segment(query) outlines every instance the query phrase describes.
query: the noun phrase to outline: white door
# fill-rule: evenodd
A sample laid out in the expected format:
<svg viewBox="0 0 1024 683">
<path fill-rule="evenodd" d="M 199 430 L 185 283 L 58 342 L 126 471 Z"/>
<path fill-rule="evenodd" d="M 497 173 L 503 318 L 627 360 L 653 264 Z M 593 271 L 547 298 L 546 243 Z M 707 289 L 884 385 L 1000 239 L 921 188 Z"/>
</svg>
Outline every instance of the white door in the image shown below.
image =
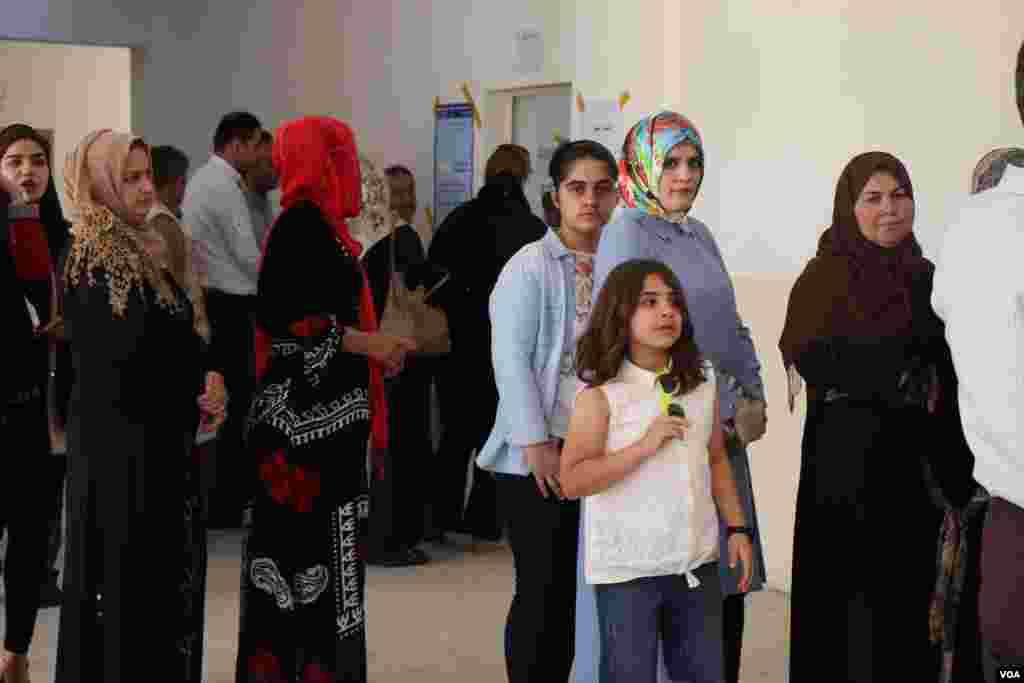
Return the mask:
<svg viewBox="0 0 1024 683">
<path fill-rule="evenodd" d="M 544 218 L 541 200 L 543 193 L 552 189 L 548 169 L 553 154 L 558 145 L 558 138 L 570 140 L 574 101 L 571 86 L 566 85 L 531 89 L 512 96 L 511 142 L 522 146 L 530 151 L 532 173 L 523 189 L 535 215 Z"/>
</svg>

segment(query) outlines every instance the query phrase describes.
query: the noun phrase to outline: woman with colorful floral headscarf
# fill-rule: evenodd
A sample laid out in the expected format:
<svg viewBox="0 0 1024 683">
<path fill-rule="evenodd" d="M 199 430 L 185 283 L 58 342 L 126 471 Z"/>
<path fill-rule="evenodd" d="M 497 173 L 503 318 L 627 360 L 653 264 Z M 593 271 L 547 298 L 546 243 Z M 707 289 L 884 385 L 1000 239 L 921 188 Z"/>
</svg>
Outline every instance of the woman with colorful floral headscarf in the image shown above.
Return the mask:
<svg viewBox="0 0 1024 683">
<path fill-rule="evenodd" d="M 363 539 L 368 506 L 366 468 L 368 439 L 374 462 L 379 463 L 388 444 L 382 375 L 400 370 L 405 354 L 414 346 L 407 340 L 377 332 L 377 317 L 359 258 L 361 247 L 347 226 L 362 208 L 361 174 L 354 137 L 348 126 L 330 117 L 308 117 L 284 124 L 274 138 L 273 161 L 281 183 L 283 209 L 265 241 L 256 302 L 258 390 L 252 402 L 247 445 L 260 475 L 242 559 L 241 627 L 236 680 L 293 682 L 326 681 L 359 683 L 367 681 Z"/>
<path fill-rule="evenodd" d="M 683 284 L 699 348 L 707 360 L 711 361 L 720 377 L 720 409 L 731 461 L 747 524 L 744 528 L 722 528 L 719 552 L 719 573 L 725 598 L 723 613 L 714 615 L 711 628 L 721 627 L 725 635 L 725 681 L 737 681 L 743 623 L 745 593 L 739 583 L 742 568 L 729 566 L 731 538 L 734 534 L 749 534 L 754 546 L 754 564 L 749 591 L 763 587 L 765 573 L 746 446 L 763 435 L 765 428 L 765 408 L 759 362 L 748 330 L 739 317 L 733 286 L 716 241 L 706 225 L 688 215 L 704 178 L 704 148 L 697 127 L 680 114 L 665 111 L 648 116 L 636 124 L 625 137 L 618 176 L 624 206 L 605 228 L 595 260 L 595 298 L 609 272 L 626 260 L 651 258 L 668 264 Z M 598 633 L 593 587 L 585 584 L 580 574 L 577 608 L 576 680 L 580 683 L 600 681 L 597 669 Z"/>
<path fill-rule="evenodd" d="M 149 150 L 145 142 L 130 134 L 101 130 L 86 136 L 68 158 L 64 172 L 66 203 L 73 213 L 72 241 L 64 272 L 66 333 L 73 341 L 75 377 L 67 435 L 70 468 L 67 513 L 69 529 L 55 681 L 65 683 L 90 678 L 117 683 L 145 678 L 155 662 L 176 680 L 199 683 L 202 673 L 205 543 L 198 501 L 198 470 L 189 457 L 199 418 L 218 424 L 223 418 L 224 397 L 219 373 L 207 373 L 204 394 L 202 344 L 193 327 L 194 311 L 183 285 L 162 267 L 163 241 L 144 224 L 154 197 Z M 166 624 L 155 625 L 154 614 Z"/>
<path fill-rule="evenodd" d="M 1019 167 L 1024 167 L 1024 149 L 1009 147 L 1004 147 L 993 150 L 980 159 L 972 174 L 970 192 L 974 194 L 990 189 L 998 185 L 1008 165 Z"/>
</svg>

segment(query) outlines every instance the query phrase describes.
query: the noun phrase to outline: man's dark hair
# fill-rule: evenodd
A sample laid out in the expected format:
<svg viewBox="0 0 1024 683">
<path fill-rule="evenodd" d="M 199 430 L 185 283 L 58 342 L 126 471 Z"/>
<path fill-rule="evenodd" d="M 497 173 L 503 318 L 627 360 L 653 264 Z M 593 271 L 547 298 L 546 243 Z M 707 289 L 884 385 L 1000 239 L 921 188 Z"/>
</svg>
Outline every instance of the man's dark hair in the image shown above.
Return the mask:
<svg viewBox="0 0 1024 683">
<path fill-rule="evenodd" d="M 1018 53 L 1016 71 L 1016 92 L 1017 104 L 1022 123 L 1024 123 L 1024 42 L 1022 42 L 1020 49 Z"/>
<path fill-rule="evenodd" d="M 164 145 L 151 148 L 153 180 L 156 187 L 161 188 L 187 175 L 189 164 L 189 159 L 182 151 L 172 146 Z"/>
<path fill-rule="evenodd" d="M 268 145 L 272 145 L 274 140 L 271 132 L 264 129 L 260 137 L 259 143 L 261 146 Z"/>
<path fill-rule="evenodd" d="M 400 164 L 395 164 L 387 167 L 384 171 L 384 175 L 387 177 L 392 178 L 400 176 L 406 176 L 413 177 L 413 174 L 411 170 L 405 166 Z"/>
<path fill-rule="evenodd" d="M 554 212 L 559 210 L 555 204 L 553 198 L 553 191 L 547 191 L 542 194 L 542 207 L 545 211 L 549 211 Z"/>
<path fill-rule="evenodd" d="M 237 140 L 249 141 L 258 131 L 262 130 L 262 125 L 259 119 L 249 112 L 232 112 L 223 117 L 217 127 L 214 137 L 214 150 L 218 152 L 222 151 L 231 143 Z"/>
</svg>

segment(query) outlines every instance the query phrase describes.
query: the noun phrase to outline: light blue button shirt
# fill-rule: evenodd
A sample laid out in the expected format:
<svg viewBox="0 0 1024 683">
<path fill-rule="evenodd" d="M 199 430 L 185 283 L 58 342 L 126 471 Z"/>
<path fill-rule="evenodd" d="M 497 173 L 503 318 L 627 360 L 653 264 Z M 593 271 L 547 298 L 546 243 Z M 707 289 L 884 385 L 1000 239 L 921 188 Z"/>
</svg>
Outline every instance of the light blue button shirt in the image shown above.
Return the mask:
<svg viewBox="0 0 1024 683">
<path fill-rule="evenodd" d="M 498 473 L 524 475 L 530 474 L 521 448 L 550 439 L 550 421 L 556 406 L 563 353 L 574 342 L 575 308 L 575 259 L 556 233 L 549 230 L 541 240 L 526 245 L 510 259 L 503 269 L 490 298 L 490 315 L 492 326 L 492 351 L 499 401 L 494 427 L 476 462 L 483 469 Z"/>
</svg>

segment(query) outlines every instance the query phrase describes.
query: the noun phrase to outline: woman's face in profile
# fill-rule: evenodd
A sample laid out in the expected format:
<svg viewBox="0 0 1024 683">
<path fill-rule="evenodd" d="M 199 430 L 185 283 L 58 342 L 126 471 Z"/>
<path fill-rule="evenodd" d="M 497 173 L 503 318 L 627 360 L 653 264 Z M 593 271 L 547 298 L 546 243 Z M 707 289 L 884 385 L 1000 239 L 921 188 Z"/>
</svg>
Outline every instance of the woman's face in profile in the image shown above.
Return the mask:
<svg viewBox="0 0 1024 683">
<path fill-rule="evenodd" d="M 147 150 L 140 146 L 135 146 L 130 151 L 123 170 L 122 181 L 122 201 L 131 213 L 136 225 L 141 225 L 145 220 L 155 198 L 155 192 L 149 155 Z"/>
<path fill-rule="evenodd" d="M 903 186 L 891 173 L 880 171 L 871 176 L 855 203 L 854 211 L 861 234 L 868 240 L 882 247 L 888 248 L 897 246 L 912 233 L 915 214 L 915 204 L 908 187 Z"/>
</svg>

